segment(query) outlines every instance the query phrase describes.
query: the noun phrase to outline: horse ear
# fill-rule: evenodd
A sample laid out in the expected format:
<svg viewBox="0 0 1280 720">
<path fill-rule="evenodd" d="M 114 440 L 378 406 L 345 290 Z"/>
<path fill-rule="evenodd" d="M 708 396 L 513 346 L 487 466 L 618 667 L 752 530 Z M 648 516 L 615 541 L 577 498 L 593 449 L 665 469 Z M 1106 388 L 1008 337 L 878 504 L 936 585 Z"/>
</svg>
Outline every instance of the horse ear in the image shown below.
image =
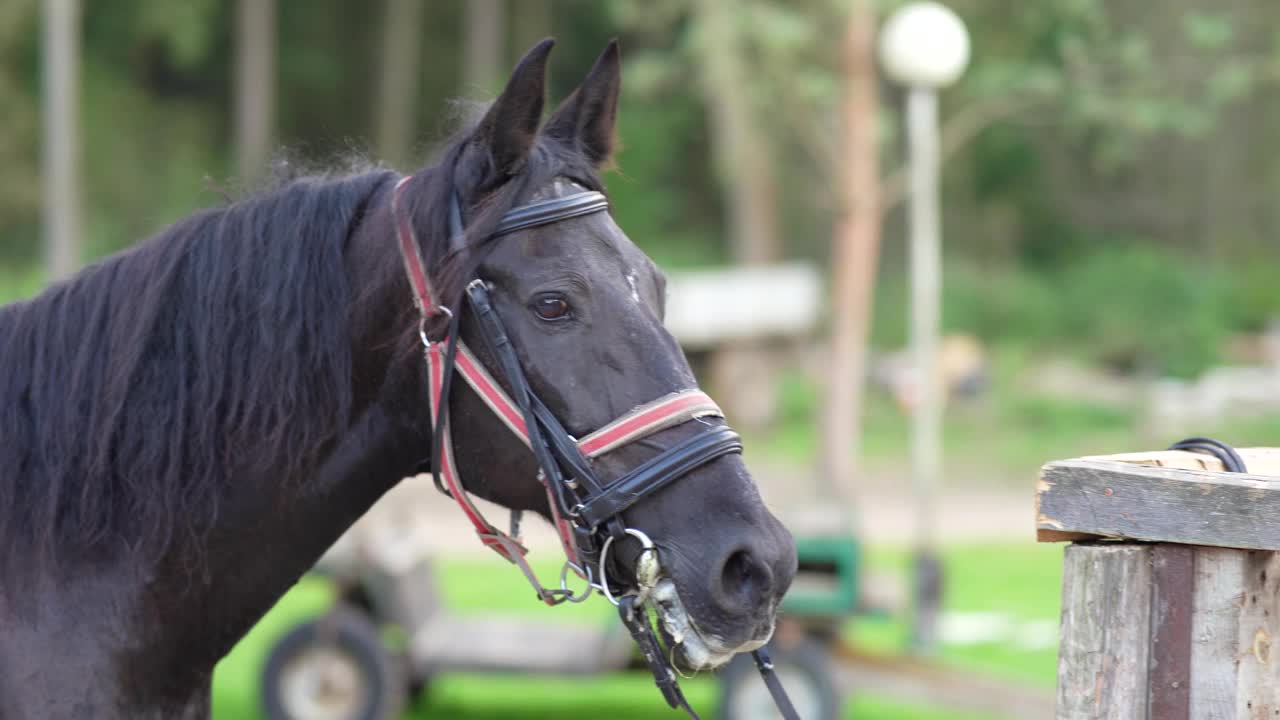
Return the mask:
<svg viewBox="0 0 1280 720">
<path fill-rule="evenodd" d="M 548 57 L 555 41 L 548 37 L 529 50 L 516 66 L 505 88 L 489 109 L 477 127 L 471 140 L 487 150 L 492 160 L 495 173 L 511 176 L 520 170 L 535 140 L 545 101 L 545 72 Z"/>
<path fill-rule="evenodd" d="M 618 42 L 614 40 L 609 43 L 579 87 L 565 99 L 555 111 L 544 128 L 543 133 L 580 150 L 598 166 L 606 164 L 610 159 L 615 145 L 614 135 L 621 81 Z"/>
</svg>

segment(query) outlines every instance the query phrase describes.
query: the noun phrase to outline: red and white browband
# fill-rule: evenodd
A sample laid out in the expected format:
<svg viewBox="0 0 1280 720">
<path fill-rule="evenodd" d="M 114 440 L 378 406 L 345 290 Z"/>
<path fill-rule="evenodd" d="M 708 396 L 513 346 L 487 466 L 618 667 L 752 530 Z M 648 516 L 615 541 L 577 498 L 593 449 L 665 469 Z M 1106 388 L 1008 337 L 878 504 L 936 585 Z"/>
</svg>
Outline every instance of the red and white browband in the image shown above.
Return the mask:
<svg viewBox="0 0 1280 720">
<path fill-rule="evenodd" d="M 445 382 L 447 341 L 430 342 L 423 333 L 429 377 L 430 415 L 442 418 L 442 444 L 439 465 L 444 485 L 475 529 L 482 543 L 518 566 L 548 604 L 554 604 L 552 596 L 546 592 L 524 559 L 527 550 L 518 539 L 491 524 L 470 499 L 459 477 L 452 447 L 448 409 L 440 412 Z M 696 388 L 672 393 L 632 410 L 576 442 L 584 457 L 595 458 L 660 431 L 700 417 L 723 417 L 722 409 L 708 396 Z M 498 418 L 528 447 L 531 441 L 521 409 L 459 337 L 453 366 Z M 436 303 L 417 239 L 409 218 L 399 211 L 402 191 L 413 176 L 402 178 L 395 188 L 392 204 L 401 254 L 413 291 L 414 300 L 425 323 L 448 312 Z M 570 519 L 564 517 L 547 481 L 540 472 L 539 479 L 546 490 L 554 522 L 566 556 L 578 573 L 583 576 L 583 564 L 575 543 Z"/>
</svg>

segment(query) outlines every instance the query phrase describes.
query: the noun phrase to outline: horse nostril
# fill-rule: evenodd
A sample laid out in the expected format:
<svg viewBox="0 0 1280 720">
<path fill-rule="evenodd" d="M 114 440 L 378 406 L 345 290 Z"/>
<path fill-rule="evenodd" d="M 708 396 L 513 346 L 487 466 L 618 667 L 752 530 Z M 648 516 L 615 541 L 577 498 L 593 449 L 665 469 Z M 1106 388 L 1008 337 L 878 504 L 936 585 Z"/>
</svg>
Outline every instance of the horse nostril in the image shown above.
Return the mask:
<svg viewBox="0 0 1280 720">
<path fill-rule="evenodd" d="M 772 588 L 773 580 L 772 572 L 768 566 L 756 559 L 754 555 L 744 548 L 731 552 L 724 562 L 721 570 L 717 598 L 725 610 L 741 612 L 754 610 L 761 605 Z"/>
</svg>

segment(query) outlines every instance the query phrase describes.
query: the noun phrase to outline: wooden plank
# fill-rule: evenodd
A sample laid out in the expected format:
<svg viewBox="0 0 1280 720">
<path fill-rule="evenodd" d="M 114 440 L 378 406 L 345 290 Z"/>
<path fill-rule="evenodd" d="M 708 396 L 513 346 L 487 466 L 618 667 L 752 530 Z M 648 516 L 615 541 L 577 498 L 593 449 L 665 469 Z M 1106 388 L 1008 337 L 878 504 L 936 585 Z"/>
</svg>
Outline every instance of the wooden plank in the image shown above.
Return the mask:
<svg viewBox="0 0 1280 720">
<path fill-rule="evenodd" d="M 1186 451 L 1163 450 L 1096 456 L 1087 456 L 1078 459 L 1137 464 L 1175 469 L 1200 470 L 1215 472 L 1224 472 L 1222 462 L 1212 455 Z M 1237 452 L 1251 475 L 1280 476 L 1280 448 L 1261 447 L 1263 448 L 1237 448 Z"/>
<path fill-rule="evenodd" d="M 1280 551 L 1280 479 L 1274 477 L 1161 468 L 1105 461 L 1071 460 L 1047 464 L 1043 469 L 1036 497 L 1037 529 L 1109 537 L 1210 546 Z"/>
<path fill-rule="evenodd" d="M 1195 548 L 1193 610 L 1191 624 L 1191 671 L 1194 679 L 1190 694 L 1191 717 L 1228 719 L 1235 716 L 1238 659 L 1236 651 L 1239 633 L 1240 602 L 1243 577 L 1245 551 L 1219 548 Z"/>
<path fill-rule="evenodd" d="M 1238 720 L 1273 720 L 1280 715 L 1280 646 L 1280 639 L 1277 635 L 1277 618 L 1280 613 L 1280 556 L 1274 553 L 1248 552 L 1243 560 L 1243 576 L 1240 611 L 1237 648 L 1238 668 L 1235 716 Z"/>
<path fill-rule="evenodd" d="M 1147 689 L 1151 600 L 1151 546 L 1136 544 L 1068 545 L 1065 552 L 1056 713 L 1058 720 L 1146 719 L 1148 706 Z"/>
<path fill-rule="evenodd" d="M 1151 623 L 1151 648 L 1149 662 L 1148 697 L 1149 717 L 1164 720 L 1191 720 L 1190 705 L 1191 673 L 1191 638 L 1194 584 L 1194 547 L 1162 543 L 1152 547 L 1152 586 L 1150 615 Z"/>
</svg>

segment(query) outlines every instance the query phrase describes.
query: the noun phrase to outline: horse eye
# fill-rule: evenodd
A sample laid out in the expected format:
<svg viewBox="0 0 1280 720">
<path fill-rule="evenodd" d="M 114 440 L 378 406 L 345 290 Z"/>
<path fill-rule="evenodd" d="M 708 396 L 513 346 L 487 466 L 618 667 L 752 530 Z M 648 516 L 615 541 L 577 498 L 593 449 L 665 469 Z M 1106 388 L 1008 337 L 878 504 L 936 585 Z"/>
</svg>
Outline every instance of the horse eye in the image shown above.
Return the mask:
<svg viewBox="0 0 1280 720">
<path fill-rule="evenodd" d="M 543 320 L 552 321 L 568 319 L 570 307 L 566 299 L 560 295 L 548 294 L 535 298 L 532 304 L 533 311 Z"/>
</svg>

